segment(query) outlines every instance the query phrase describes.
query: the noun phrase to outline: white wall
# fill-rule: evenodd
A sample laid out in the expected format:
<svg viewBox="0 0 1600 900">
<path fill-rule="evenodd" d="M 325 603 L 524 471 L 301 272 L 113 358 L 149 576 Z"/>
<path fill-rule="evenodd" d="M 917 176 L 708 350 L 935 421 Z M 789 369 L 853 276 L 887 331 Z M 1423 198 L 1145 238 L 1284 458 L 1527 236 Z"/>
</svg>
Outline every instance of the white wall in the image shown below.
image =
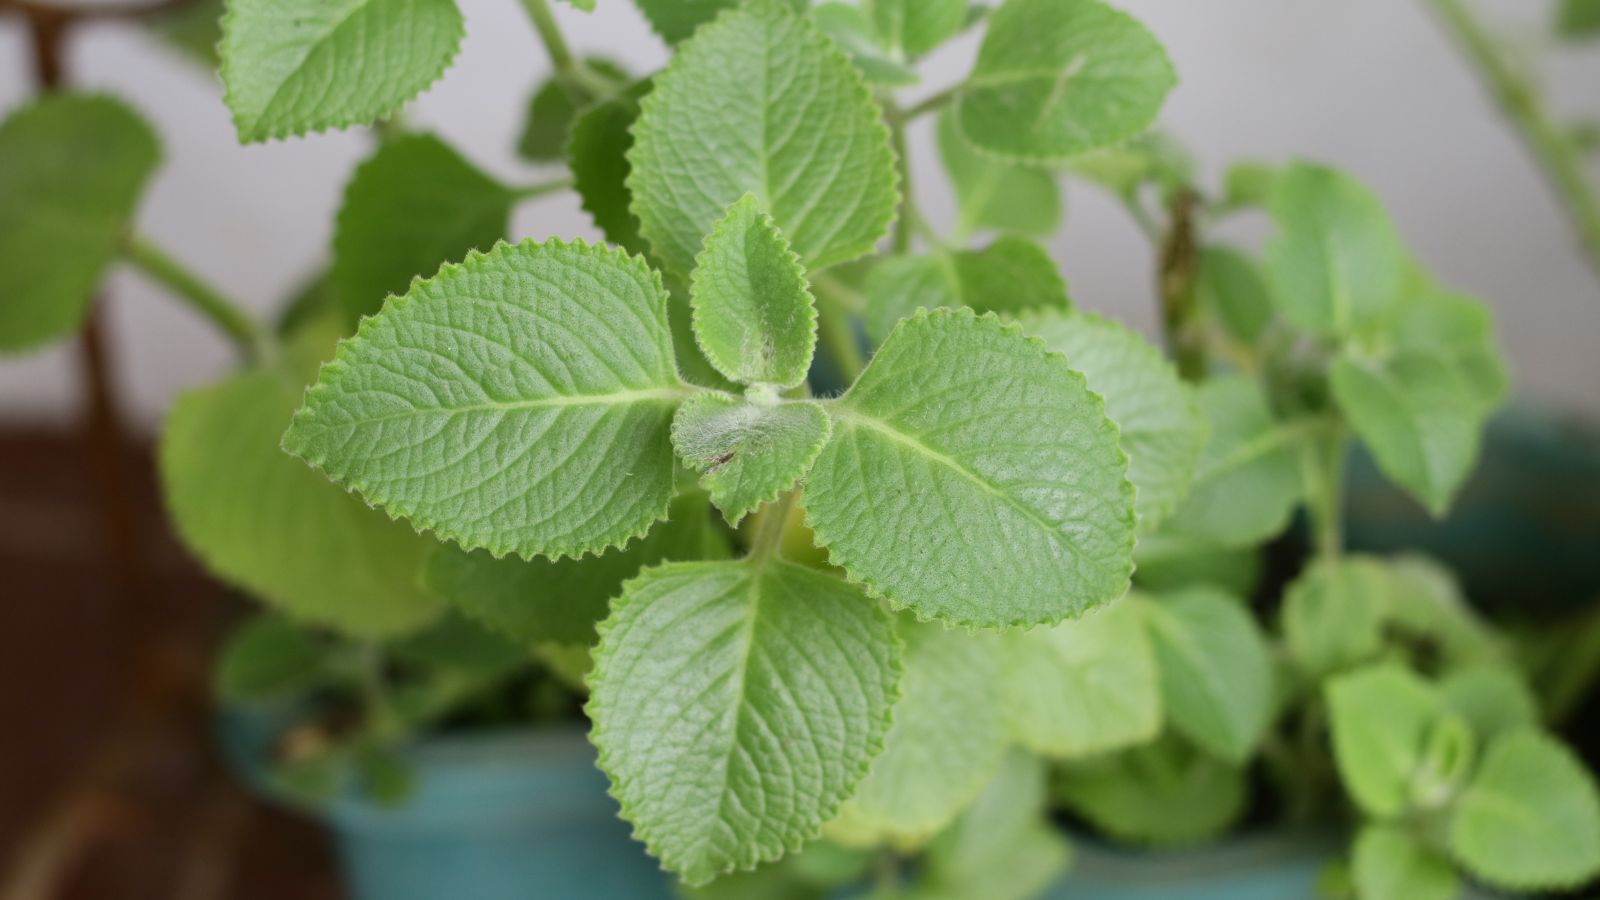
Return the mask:
<svg viewBox="0 0 1600 900">
<path fill-rule="evenodd" d="M 1123 0 L 1169 47 L 1183 81 L 1167 105 L 1163 124 L 1187 142 L 1211 177 L 1230 159 L 1310 157 L 1344 166 L 1378 190 L 1421 257 L 1448 281 L 1486 297 L 1495 307 L 1523 396 L 1600 415 L 1600 281 L 1584 267 L 1555 202 L 1417 0 L 1343 0 L 1337 3 L 1278 0 Z M 107 24 L 82 31 L 69 62 L 79 84 L 116 91 L 153 118 L 166 140 L 166 163 L 142 211 L 139 226 L 229 293 L 265 314 L 325 259 L 341 185 L 369 146 L 360 134 L 335 134 L 245 148 L 236 145 L 216 80 L 132 29 Z M 456 66 L 407 113 L 415 124 L 439 130 L 485 168 L 516 183 L 538 177 L 511 153 L 529 88 L 548 66 L 515 0 L 463 0 L 469 32 Z M 118 273 L 109 285 L 110 324 L 127 401 L 143 423 L 155 422 L 178 390 L 217 376 L 229 366 L 229 351 L 201 324 L 131 273 Z M 1152 322 L 1149 249 L 1120 211 L 1086 187 L 1068 194 L 1068 227 L 1050 243 L 1081 306 L 1112 312 L 1148 329 Z M 22 359 L 0 359 L 0 417 L 66 420 L 78 407 L 70 347 Z M 572 43 L 625 61 L 638 73 L 658 67 L 667 55 L 625 0 L 600 0 L 598 12 L 587 16 L 557 4 Z M 1600 116 L 1600 44 L 1586 55 L 1568 51 L 1548 73 L 1562 106 Z M 594 235 L 574 200 L 558 196 L 527 205 L 515 217 L 514 236 Z M 0 113 L 23 101 L 28 92 L 28 53 L 16 21 L 0 24 Z M 1494 0 L 1486 4 L 1533 50 L 1545 2 Z M 929 88 L 957 80 L 966 72 L 976 43 L 968 37 L 928 61 Z M 928 210 L 937 220 L 951 209 L 932 153 L 925 147 L 914 166 Z"/>
</svg>

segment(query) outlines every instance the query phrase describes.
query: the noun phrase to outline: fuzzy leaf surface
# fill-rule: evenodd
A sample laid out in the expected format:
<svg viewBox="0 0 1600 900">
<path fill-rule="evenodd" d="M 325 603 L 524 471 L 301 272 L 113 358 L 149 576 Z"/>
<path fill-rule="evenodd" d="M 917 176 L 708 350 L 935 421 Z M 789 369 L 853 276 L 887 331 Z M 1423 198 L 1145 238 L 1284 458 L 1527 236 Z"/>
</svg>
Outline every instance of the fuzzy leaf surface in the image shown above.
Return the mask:
<svg viewBox="0 0 1600 900">
<path fill-rule="evenodd" d="M 708 392 L 690 399 L 679 408 L 672 425 L 672 441 L 680 457 L 699 472 L 713 502 L 733 526 L 747 514 L 791 488 L 807 473 L 831 433 L 831 420 L 821 405 L 806 400 L 770 407 Z"/>
<path fill-rule="evenodd" d="M 1222 759 L 1243 765 L 1255 750 L 1268 724 L 1274 695 L 1271 663 L 1265 638 L 1242 600 L 1201 585 L 1140 605 L 1155 653 L 1166 716 L 1174 728 L 1201 748 Z"/>
<path fill-rule="evenodd" d="M 1066 284 L 1052 259 L 1038 243 L 1022 237 L 1002 236 L 981 250 L 938 251 L 919 256 L 890 257 L 875 263 L 865 282 L 867 334 L 881 344 L 899 321 L 921 308 L 960 308 L 1010 315 L 1039 310 L 1066 311 L 1070 305 Z"/>
</svg>

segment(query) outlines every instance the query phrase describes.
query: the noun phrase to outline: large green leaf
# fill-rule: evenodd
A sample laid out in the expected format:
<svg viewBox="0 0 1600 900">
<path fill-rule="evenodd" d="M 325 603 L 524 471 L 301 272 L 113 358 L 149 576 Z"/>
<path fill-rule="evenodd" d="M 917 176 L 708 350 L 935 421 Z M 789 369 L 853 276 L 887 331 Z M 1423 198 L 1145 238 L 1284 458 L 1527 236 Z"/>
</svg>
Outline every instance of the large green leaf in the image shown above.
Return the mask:
<svg viewBox="0 0 1600 900">
<path fill-rule="evenodd" d="M 819 404 L 809 401 L 764 405 L 710 393 L 691 398 L 679 408 L 672 425 L 673 445 L 681 457 L 703 475 L 702 481 L 730 524 L 736 525 L 744 516 L 793 487 L 810 468 L 831 433 L 830 417 Z"/>
<path fill-rule="evenodd" d="M 1243 601 L 1203 585 L 1172 594 L 1141 605 L 1160 674 L 1161 692 L 1167 718 L 1181 734 L 1219 758 L 1242 764 L 1250 757 L 1267 726 L 1274 694 L 1267 643 Z"/>
<path fill-rule="evenodd" d="M 1119 323 L 1090 314 L 1029 316 L 1022 321 L 1026 331 L 1041 338 L 1049 349 L 1063 354 L 1071 367 L 1085 375 L 1090 389 L 1105 399 L 1107 416 L 1119 427 L 1119 444 L 1129 458 L 1128 475 L 1137 492 L 1135 505 L 1141 531 L 1153 530 L 1187 493 L 1209 430 L 1199 411 L 1194 391 L 1180 380 L 1172 364 L 1143 337 Z"/>
<path fill-rule="evenodd" d="M 985 627 L 1059 622 L 1120 597 L 1128 587 L 1134 534 L 1133 489 L 1126 479 L 1127 463 L 1101 401 L 1066 361 L 991 316 L 977 317 L 970 310 L 920 312 L 897 327 L 850 390 L 830 406 L 835 432 L 807 478 L 807 521 L 834 562 L 898 608 L 909 607 L 920 617 Z"/>
<path fill-rule="evenodd" d="M 1008 0 L 992 15 L 973 70 L 958 100 L 959 120 L 964 134 L 979 147 L 1000 157 L 1041 162 L 1059 161 L 1127 140 L 1152 124 L 1177 78 L 1163 48 L 1138 21 L 1096 0 Z"/>
<path fill-rule="evenodd" d="M 1458 802 L 1450 828 L 1450 848 L 1458 860 L 1476 876 L 1497 887 L 1520 891 L 1574 888 L 1600 873 L 1600 802 L 1592 775 L 1569 749 L 1550 737 L 1529 729 L 1506 734 L 1492 742 L 1474 778 Z"/>
<path fill-rule="evenodd" d="M 435 544 L 404 523 L 391 521 L 280 450 L 279 440 L 302 391 L 299 382 L 275 371 L 248 371 L 221 383 L 182 395 L 168 418 L 159 454 L 168 511 L 180 538 L 211 572 L 292 616 L 362 635 L 394 634 L 414 629 L 436 616 L 443 604 L 420 584 L 421 566 Z"/>
<path fill-rule="evenodd" d="M 918 845 L 948 825 L 980 792 L 1001 763 L 1007 740 L 1000 682 L 1003 649 L 996 636 L 970 634 L 933 624 L 919 624 L 902 615 L 894 620 L 905 647 L 905 679 L 883 752 L 872 762 L 868 775 L 845 806 L 839 819 L 829 824 L 828 834 L 848 844 L 892 843 L 906 848 Z"/>
<path fill-rule="evenodd" d="M 1055 174 L 1048 169 L 1012 164 L 982 153 L 962 134 L 954 109 L 948 109 L 938 116 L 937 145 L 942 162 L 956 194 L 958 213 L 955 229 L 958 236 L 987 229 L 1037 236 L 1052 234 L 1060 224 L 1062 213 L 1061 197 Z"/>
<path fill-rule="evenodd" d="M 367 123 L 391 114 L 441 76 L 455 55 L 464 32 L 463 17 L 452 0 L 229 0 L 222 22 L 221 75 L 225 88 L 224 101 L 231 111 L 240 141 L 254 142 Z"/>
<path fill-rule="evenodd" d="M 100 96 L 57 95 L 40 100 L 11 114 L 0 126 L 0 265 L 7 282 L 0 308 L 0 352 L 27 350 L 72 333 L 86 317 L 94 291 L 117 253 L 145 185 L 161 156 L 156 136 L 142 118 L 116 100 Z"/>
<path fill-rule="evenodd" d="M 876 262 L 865 281 L 867 334 L 876 342 L 883 342 L 899 321 L 919 309 L 969 307 L 979 312 L 1015 314 L 1031 310 L 1066 310 L 1069 306 L 1066 284 L 1048 253 L 1034 241 L 1016 236 L 1002 236 L 981 250 L 937 251 L 921 256 L 890 257 Z"/>
<path fill-rule="evenodd" d="M 1452 900 L 1459 895 L 1460 884 L 1450 862 L 1400 828 L 1392 825 L 1369 825 L 1361 830 L 1353 847 L 1352 873 L 1359 896 L 1365 900 Z"/>
<path fill-rule="evenodd" d="M 815 271 L 867 253 L 886 232 L 897 201 L 896 174 L 888 132 L 862 78 L 842 52 L 810 22 L 772 0 L 761 0 L 723 15 L 685 42 L 644 101 L 628 157 L 632 168 L 628 182 L 644 236 L 669 270 L 687 276 L 704 237 L 732 203 L 753 192 L 809 269 Z"/>
<path fill-rule="evenodd" d="M 1282 628 L 1291 660 L 1304 672 L 1316 678 L 1365 662 L 1377 655 L 1382 646 L 1382 631 L 1391 584 L 1389 575 L 1381 561 L 1362 557 L 1318 561 L 1306 569 L 1286 590 L 1282 611 Z"/>
<path fill-rule="evenodd" d="M 338 348 L 284 438 L 284 447 L 391 512 L 472 549 L 482 547 L 495 554 L 574 556 L 622 545 L 666 515 L 675 471 L 668 430 L 674 409 L 687 393 L 674 367 L 664 290 L 643 261 L 611 249 L 556 241 L 528 242 L 470 256 L 391 301 Z"/>
<path fill-rule="evenodd" d="M 515 198 L 511 191 L 472 165 L 442 140 L 430 134 L 397 136 L 380 144 L 373 156 L 359 166 L 348 185 L 335 227 L 331 276 L 338 299 L 350 323 L 378 311 L 389 294 L 403 294 L 415 277 L 431 277 L 442 264 L 462 259 L 472 250 L 486 251 L 505 236 Z"/>
<path fill-rule="evenodd" d="M 763 562 L 671 563 L 645 571 L 628 585 L 600 630 L 588 712 L 593 724 L 592 737 L 624 813 L 650 851 L 691 884 L 775 858 L 809 840 L 855 788 L 883 744 L 900 675 L 898 647 L 889 617 L 856 588 L 828 574 L 771 558 Z"/>
<path fill-rule="evenodd" d="M 784 388 L 794 387 L 806 378 L 817 339 L 816 309 L 802 266 L 771 218 L 761 211 L 756 195 L 748 194 L 732 205 L 707 238 L 691 278 L 692 323 L 697 342 L 711 364 L 728 379 L 745 384 L 765 383 Z"/>
<path fill-rule="evenodd" d="M 1154 738 L 1161 725 L 1163 707 L 1155 657 L 1134 603 L 1125 598 L 1075 620 L 1005 636 L 1006 664 L 1004 676 L 1009 731 L 1016 742 L 1034 752 L 1055 757 L 1079 757 L 1127 747 Z"/>
<path fill-rule="evenodd" d="M 1171 845 L 1198 842 L 1224 832 L 1243 811 L 1247 789 L 1243 770 L 1202 753 L 1170 735 L 1154 742 L 1116 754 L 1072 764 L 1064 768 L 1057 789 L 1058 798 L 1100 830 L 1121 841 L 1154 845 Z"/>
<path fill-rule="evenodd" d="M 880 40 L 891 52 L 906 58 L 914 58 L 924 55 L 961 31 L 966 26 L 968 13 L 967 0 L 867 0 L 863 5 L 869 16 Z"/>
<path fill-rule="evenodd" d="M 1426 741 L 1442 709 L 1435 689 L 1408 670 L 1391 664 L 1380 664 L 1329 679 L 1326 689 L 1335 758 L 1342 781 L 1358 805 L 1370 815 L 1388 817 L 1401 813 L 1408 804 L 1412 779 L 1423 760 Z"/>
<path fill-rule="evenodd" d="M 1279 232 L 1267 245 L 1266 263 L 1276 301 L 1286 318 L 1302 329 L 1326 335 L 1343 335 L 1389 310 L 1400 297 L 1404 284 L 1406 259 L 1401 241 L 1378 200 L 1355 180 L 1337 170 L 1299 162 L 1285 168 L 1274 180 L 1269 209 Z"/>
<path fill-rule="evenodd" d="M 611 599 L 621 592 L 623 583 L 646 567 L 668 560 L 726 559 L 730 553 L 728 538 L 710 519 L 707 497 L 703 492 L 688 492 L 674 499 L 668 519 L 657 523 L 645 537 L 594 558 L 556 560 L 507 558 L 496 559 L 485 550 L 464 551 L 453 545 L 440 545 L 427 564 L 425 583 L 467 615 L 527 646 L 548 643 L 589 646 L 595 640 L 595 625 L 606 616 Z"/>
<path fill-rule="evenodd" d="M 615 97 L 595 105 L 580 115 L 572 127 L 567 146 L 567 159 L 582 206 L 608 241 L 635 253 L 644 254 L 648 248 L 638 229 L 638 222 L 631 210 L 631 196 L 626 184 L 631 170 L 627 155 L 633 144 L 632 128 L 639 115 L 639 100 L 651 87 L 650 80 L 643 80 Z"/>
</svg>

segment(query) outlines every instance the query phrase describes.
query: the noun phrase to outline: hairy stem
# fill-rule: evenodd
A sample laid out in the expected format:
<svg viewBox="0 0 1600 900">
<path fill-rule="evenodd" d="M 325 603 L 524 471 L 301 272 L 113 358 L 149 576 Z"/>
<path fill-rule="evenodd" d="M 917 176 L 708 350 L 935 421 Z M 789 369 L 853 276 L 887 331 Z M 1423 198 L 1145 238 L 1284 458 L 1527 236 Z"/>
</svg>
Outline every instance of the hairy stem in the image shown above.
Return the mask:
<svg viewBox="0 0 1600 900">
<path fill-rule="evenodd" d="M 272 339 L 240 305 L 224 296 L 145 238 L 133 234 L 123 248 L 124 258 L 137 269 L 172 293 L 206 318 L 229 338 L 248 361 L 256 361 L 270 354 Z"/>
<path fill-rule="evenodd" d="M 1464 0 L 1429 0 L 1431 7 L 1506 118 L 1511 122 L 1566 210 L 1592 267 L 1600 275 L 1600 190 L 1586 173 L 1583 151 L 1575 133 L 1554 119 L 1530 76 L 1516 68 Z"/>
</svg>

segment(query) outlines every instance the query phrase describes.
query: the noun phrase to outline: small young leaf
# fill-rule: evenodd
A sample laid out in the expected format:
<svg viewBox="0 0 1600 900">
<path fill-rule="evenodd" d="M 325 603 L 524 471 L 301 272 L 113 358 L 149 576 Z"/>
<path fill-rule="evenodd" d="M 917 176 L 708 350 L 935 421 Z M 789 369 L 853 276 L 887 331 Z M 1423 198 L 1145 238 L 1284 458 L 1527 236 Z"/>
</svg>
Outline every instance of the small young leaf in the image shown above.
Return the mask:
<svg viewBox="0 0 1600 900">
<path fill-rule="evenodd" d="M 962 132 L 977 146 L 999 156 L 1022 161 L 1055 162 L 1127 140 L 1151 125 L 1177 78 L 1163 48 L 1138 21 L 1095 0 L 1006 0 L 992 16 L 973 71 L 957 103 Z"/>
<path fill-rule="evenodd" d="M 1342 781 L 1358 805 L 1371 816 L 1389 817 L 1401 813 L 1408 804 L 1412 779 L 1423 758 L 1426 741 L 1442 707 L 1434 689 L 1410 671 L 1395 665 L 1380 664 L 1329 679 L 1326 689 L 1335 758 Z"/>
<path fill-rule="evenodd" d="M 221 76 L 225 86 L 224 101 L 231 111 L 240 140 L 247 143 L 369 123 L 393 113 L 441 76 L 455 55 L 464 32 L 463 16 L 452 0 L 230 0 L 222 21 Z"/>
<path fill-rule="evenodd" d="M 1600 802 L 1592 776 L 1567 747 L 1550 737 L 1529 729 L 1502 735 L 1491 744 L 1473 780 L 1457 804 L 1450 828 L 1451 851 L 1468 871 L 1495 887 L 1520 891 L 1574 888 L 1600 873 Z"/>
<path fill-rule="evenodd" d="M 1001 764 L 1007 741 L 1000 692 L 1002 648 L 995 636 L 970 634 L 896 617 L 896 630 L 904 640 L 905 678 L 884 748 L 828 833 L 852 845 L 888 842 L 905 847 L 917 846 L 948 825 L 981 790 Z"/>
<path fill-rule="evenodd" d="M 1284 169 L 1274 181 L 1269 210 L 1279 232 L 1267 245 L 1266 261 L 1274 296 L 1286 318 L 1298 327 L 1319 334 L 1340 336 L 1386 312 L 1400 298 L 1407 264 L 1399 237 L 1378 200 L 1355 180 L 1336 170 L 1299 162 Z"/>
<path fill-rule="evenodd" d="M 1329 373 L 1333 397 L 1386 476 L 1411 493 L 1436 517 L 1444 515 L 1476 459 L 1480 438 L 1482 400 L 1454 368 L 1430 355 L 1415 354 L 1395 357 L 1383 362 L 1365 360 L 1346 354 L 1334 360 Z"/>
<path fill-rule="evenodd" d="M 1048 253 L 1034 241 L 1014 236 L 1002 236 L 982 250 L 937 251 L 924 256 L 886 258 L 874 265 L 865 282 L 867 334 L 880 344 L 899 321 L 919 309 L 968 307 L 977 311 L 1012 315 L 1032 310 L 1066 311 L 1070 306 L 1066 284 Z"/>
<path fill-rule="evenodd" d="M 89 311 L 92 295 L 116 255 L 145 186 L 160 158 L 156 136 L 142 118 L 118 101 L 102 96 L 56 95 L 22 108 L 0 122 L 0 265 L 7 282 L 0 308 L 0 353 L 27 350 L 68 335 L 77 328 Z"/>
<path fill-rule="evenodd" d="M 1355 842 L 1353 853 L 1353 875 L 1359 896 L 1365 900 L 1452 900 L 1459 895 L 1460 887 L 1456 874 L 1448 861 L 1398 827 L 1390 825 L 1370 825 L 1362 829 Z"/>
<path fill-rule="evenodd" d="M 442 610 L 440 601 L 420 586 L 419 570 L 435 543 L 402 523 L 393 522 L 279 450 L 279 439 L 301 393 L 299 383 L 272 371 L 251 371 L 180 397 L 168 419 L 159 454 L 168 510 L 183 542 L 216 575 L 297 618 L 324 624 L 358 635 L 391 635 L 410 631 L 434 618 Z"/>
<path fill-rule="evenodd" d="M 915 314 L 897 327 L 850 390 L 830 406 L 835 431 L 807 479 L 807 521 L 833 561 L 897 607 L 950 623 L 995 627 L 1059 622 L 1120 597 L 1128 587 L 1134 534 L 1133 489 L 1126 479 L 1127 463 L 1101 401 L 1063 359 L 990 316 L 979 318 L 968 310 Z"/>
<path fill-rule="evenodd" d="M 812 837 L 862 779 L 884 741 L 901 671 L 890 617 L 854 587 L 830 575 L 779 560 L 760 562 L 671 563 L 651 569 L 629 582 L 600 631 L 588 708 L 601 767 L 609 773 L 624 814 L 653 855 L 691 884 L 779 857 Z"/>
<path fill-rule="evenodd" d="M 453 603 L 462 613 L 527 646 L 546 643 L 587 646 L 595 642 L 595 625 L 607 615 L 610 600 L 621 592 L 623 584 L 644 568 L 661 562 L 727 558 L 731 553 L 726 535 L 711 521 L 706 493 L 695 491 L 675 497 L 667 520 L 656 523 L 645 537 L 591 559 L 523 560 L 513 557 L 496 559 L 485 550 L 464 551 L 453 545 L 441 545 L 428 562 L 425 581 L 429 588 Z"/>
<path fill-rule="evenodd" d="M 815 7 L 811 14 L 816 26 L 831 38 L 850 58 L 862 75 L 869 83 L 886 87 L 903 87 L 916 84 L 921 78 L 914 68 L 898 59 L 878 44 L 872 24 L 863 10 L 851 4 L 840 2 L 824 2 Z"/>
<path fill-rule="evenodd" d="M 1238 764 L 1248 761 L 1267 726 L 1273 697 L 1272 671 L 1266 642 L 1243 602 L 1211 588 L 1195 587 L 1139 605 L 1155 652 L 1165 713 L 1176 730 L 1213 755 Z"/>
<path fill-rule="evenodd" d="M 816 310 L 802 266 L 771 218 L 761 211 L 757 197 L 748 193 L 731 207 L 706 239 L 691 279 L 692 322 L 698 345 L 718 371 L 731 380 L 745 384 L 766 383 L 789 389 L 805 379 L 816 343 Z"/>
<path fill-rule="evenodd" d="M 1243 770 L 1204 754 L 1175 738 L 1167 735 L 1154 742 L 1116 754 L 1065 766 L 1056 792 L 1061 801 L 1106 834 L 1123 841 L 1161 846 L 1199 842 L 1225 831 L 1243 810 L 1247 792 Z"/>
<path fill-rule="evenodd" d="M 967 0 L 869 0 L 865 5 L 879 39 L 894 55 L 913 59 L 924 55 L 958 33 L 966 26 L 968 13 Z"/>
<path fill-rule="evenodd" d="M 495 554 L 574 556 L 622 545 L 666 515 L 675 476 L 668 427 L 675 407 L 689 393 L 675 370 L 661 280 L 639 258 L 581 243 L 525 242 L 470 256 L 391 301 L 338 348 L 284 438 L 284 447 L 385 509 L 472 549 L 482 547 Z"/>
<path fill-rule="evenodd" d="M 1451 672 L 1440 681 L 1439 690 L 1445 706 L 1459 714 L 1468 722 L 1480 739 L 1486 741 L 1502 733 L 1539 724 L 1539 713 L 1537 701 L 1524 678 L 1508 665 L 1480 665 Z"/>
<path fill-rule="evenodd" d="M 1175 369 L 1155 347 L 1134 331 L 1114 321 L 1088 314 L 1027 316 L 1022 320 L 1025 331 L 1042 339 L 1048 349 L 1064 354 L 1070 366 L 1084 375 L 1090 389 L 1105 399 L 1107 416 L 1119 427 L 1119 444 L 1129 459 L 1129 479 L 1137 490 L 1135 506 L 1142 533 L 1154 529 L 1188 492 L 1209 429 L 1200 415 L 1194 391 L 1180 380 Z"/>
<path fill-rule="evenodd" d="M 1446 806 L 1455 796 L 1474 761 L 1477 744 L 1472 727 L 1461 715 L 1447 709 L 1441 709 L 1441 713 L 1430 729 L 1418 767 L 1411 777 L 1409 788 L 1409 806 L 1421 810 L 1437 810 Z"/>
<path fill-rule="evenodd" d="M 286 698 L 315 687 L 329 677 L 327 649 L 304 627 L 280 615 L 269 613 L 256 616 L 238 628 L 229 636 L 218 657 L 214 675 L 215 692 L 218 699 L 228 705 Z"/>
<path fill-rule="evenodd" d="M 1316 679 L 1367 661 L 1377 655 L 1382 646 L 1382 629 L 1386 611 L 1386 599 L 1391 588 L 1389 575 L 1381 561 L 1359 557 L 1314 562 L 1287 589 L 1282 609 L 1282 628 L 1291 658 L 1300 669 Z"/>
<path fill-rule="evenodd" d="M 801 401 L 766 406 L 709 392 L 692 398 L 679 407 L 672 424 L 672 441 L 680 457 L 703 475 L 701 480 L 730 524 L 736 525 L 744 516 L 791 488 L 807 473 L 831 433 L 831 422 L 824 408 L 815 402 Z"/>
<path fill-rule="evenodd" d="M 704 236 L 745 193 L 754 193 L 811 272 L 864 255 L 887 231 L 897 199 L 896 170 L 888 132 L 864 82 L 844 54 L 806 18 L 796 16 L 775 0 L 761 0 L 722 15 L 685 43 L 644 100 L 628 156 L 632 169 L 628 181 L 642 232 L 666 267 L 682 277 L 690 272 Z"/>
<path fill-rule="evenodd" d="M 506 235 L 515 197 L 506 187 L 480 171 L 440 139 L 430 134 L 397 136 L 380 144 L 375 154 L 358 167 L 346 190 L 335 228 L 331 277 L 341 307 L 351 325 L 378 311 L 388 295 L 404 293 L 415 277 L 430 277 L 446 262 L 462 259 L 471 250 L 487 250 Z"/>
<path fill-rule="evenodd" d="M 646 78 L 618 95 L 591 107 L 574 122 L 565 154 L 582 205 L 607 240 L 633 253 L 643 255 L 648 251 L 648 245 L 639 233 L 637 220 L 631 210 L 631 196 L 626 185 L 631 170 L 627 155 L 633 144 L 632 128 L 639 115 L 639 99 L 650 90 L 652 82 Z"/>
<path fill-rule="evenodd" d="M 1062 201 L 1055 174 L 1047 169 L 1011 164 L 980 152 L 961 132 L 955 111 L 948 109 L 940 114 L 937 126 L 937 145 L 942 162 L 956 194 L 958 213 L 955 229 L 957 236 L 988 229 L 1033 236 L 1053 234 L 1062 218 Z"/>
<path fill-rule="evenodd" d="M 1203 447 L 1188 497 L 1179 505 L 1168 522 L 1172 531 L 1203 536 L 1226 546 L 1246 546 L 1258 543 L 1284 530 L 1303 492 L 1295 447 L 1296 433 L 1275 422 L 1262 389 L 1254 382 L 1241 376 L 1221 376 L 1206 381 L 1197 392 L 1201 417 L 1210 425 L 1210 436 Z"/>
<path fill-rule="evenodd" d="M 561 71 L 554 73 L 539 86 L 530 98 L 525 124 L 517 146 L 517 152 L 523 159 L 534 162 L 547 162 L 561 160 L 565 155 L 572 126 L 580 114 L 594 104 L 625 88 L 631 80 L 626 71 L 616 64 L 604 59 L 587 59 L 581 63 L 594 78 L 586 79 Z M 597 92 L 595 81 L 612 84 L 614 90 L 603 95 Z"/>
<path fill-rule="evenodd" d="M 1259 265 L 1242 251 L 1222 244 L 1203 248 L 1199 256 L 1195 287 L 1197 300 L 1200 306 L 1216 318 L 1233 338 L 1248 346 L 1255 345 L 1273 315 L 1272 295 Z"/>
<path fill-rule="evenodd" d="M 1134 603 L 1125 598 L 1073 621 L 1004 636 L 1006 659 L 1004 679 L 1010 733 L 1017 743 L 1036 753 L 1059 758 L 1080 757 L 1114 750 L 1151 740 L 1159 730 L 1162 719 L 1162 702 L 1155 657 Z"/>
</svg>

